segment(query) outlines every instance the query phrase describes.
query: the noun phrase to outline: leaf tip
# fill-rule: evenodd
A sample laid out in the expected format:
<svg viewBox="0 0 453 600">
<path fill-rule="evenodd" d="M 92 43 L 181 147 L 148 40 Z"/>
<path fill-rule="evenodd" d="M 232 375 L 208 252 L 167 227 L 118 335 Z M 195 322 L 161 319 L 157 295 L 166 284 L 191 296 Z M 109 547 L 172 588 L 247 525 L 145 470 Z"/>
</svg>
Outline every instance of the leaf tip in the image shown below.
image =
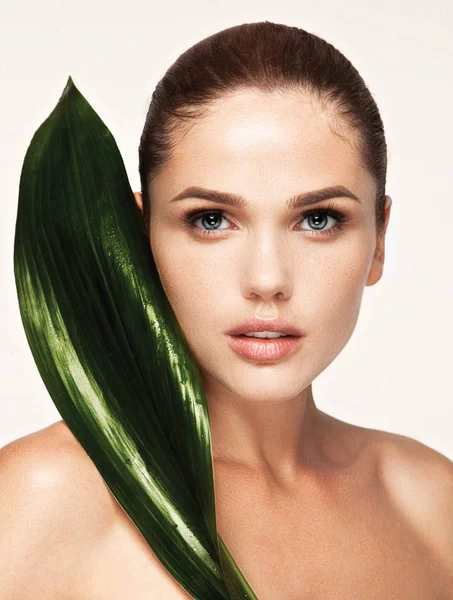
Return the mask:
<svg viewBox="0 0 453 600">
<path fill-rule="evenodd" d="M 62 98 L 68 95 L 69 93 L 75 86 L 71 76 L 69 76 L 65 87 L 62 94 Z"/>
</svg>

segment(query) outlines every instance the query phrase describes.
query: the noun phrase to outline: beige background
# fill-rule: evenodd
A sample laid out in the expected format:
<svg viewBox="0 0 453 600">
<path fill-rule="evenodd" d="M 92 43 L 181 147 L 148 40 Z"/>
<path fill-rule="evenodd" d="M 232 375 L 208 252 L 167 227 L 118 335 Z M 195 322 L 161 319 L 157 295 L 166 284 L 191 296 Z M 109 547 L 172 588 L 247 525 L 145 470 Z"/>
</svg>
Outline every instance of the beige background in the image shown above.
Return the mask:
<svg viewBox="0 0 453 600">
<path fill-rule="evenodd" d="M 453 11 L 450 0 L 419 1 L 385 0 L 375 3 L 330 0 L 302 1 L 230 0 L 221 4 L 197 0 L 164 2 L 130 0 L 126 3 L 96 0 L 58 1 L 42 0 L 38 2 L 2 2 L 0 9 L 0 158 L 2 202 L 0 242 L 0 446 L 61 419 L 36 369 L 20 320 L 13 271 L 13 245 L 20 173 L 25 153 L 32 136 L 56 105 L 69 75 L 113 133 L 121 151 L 134 191 L 139 189 L 137 146 L 154 86 L 178 55 L 201 39 L 225 27 L 247 22 L 267 20 L 302 27 L 327 39 L 350 59 L 361 73 L 379 105 L 386 130 L 389 153 L 387 192 L 393 199 L 384 276 L 376 286 L 365 288 L 360 318 L 356 330 L 344 350 L 313 384 L 315 401 L 322 410 L 353 423 L 408 435 L 453 458 L 453 395 L 451 391 L 453 320 L 452 236 L 453 206 L 450 179 L 452 173 Z"/>
</svg>

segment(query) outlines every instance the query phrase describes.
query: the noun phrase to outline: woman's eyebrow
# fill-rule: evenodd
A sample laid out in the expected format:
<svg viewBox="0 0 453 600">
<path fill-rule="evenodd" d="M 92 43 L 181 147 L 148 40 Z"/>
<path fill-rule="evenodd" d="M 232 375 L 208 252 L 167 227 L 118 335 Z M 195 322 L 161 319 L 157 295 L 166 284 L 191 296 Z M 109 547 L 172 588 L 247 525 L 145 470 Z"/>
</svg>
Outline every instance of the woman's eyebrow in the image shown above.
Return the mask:
<svg viewBox="0 0 453 600">
<path fill-rule="evenodd" d="M 362 202 L 356 195 L 343 185 L 336 185 L 327 187 L 293 196 L 287 199 L 286 204 L 287 209 L 292 210 L 304 206 L 314 204 L 327 199 L 341 197 L 348 197 L 358 202 Z M 179 201 L 188 198 L 198 198 L 232 206 L 236 208 L 244 208 L 248 203 L 243 197 L 237 194 L 222 192 L 197 186 L 190 186 L 170 200 L 170 202 Z"/>
</svg>

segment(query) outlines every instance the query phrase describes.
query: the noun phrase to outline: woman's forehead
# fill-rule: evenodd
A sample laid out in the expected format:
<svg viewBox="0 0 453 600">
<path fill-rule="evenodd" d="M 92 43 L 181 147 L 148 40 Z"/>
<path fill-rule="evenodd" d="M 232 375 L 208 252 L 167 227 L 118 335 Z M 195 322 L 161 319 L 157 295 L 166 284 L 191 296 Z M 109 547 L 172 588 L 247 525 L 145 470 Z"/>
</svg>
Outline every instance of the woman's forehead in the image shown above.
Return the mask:
<svg viewBox="0 0 453 600">
<path fill-rule="evenodd" d="M 159 195 L 159 188 L 163 189 L 168 200 L 188 186 L 195 185 L 235 192 L 252 197 L 268 193 L 278 188 L 281 198 L 330 185 L 344 185 L 360 196 L 372 195 L 374 191 L 374 181 L 368 172 L 362 168 L 353 133 L 345 126 L 339 131 L 339 124 L 333 116 L 303 96 L 261 95 L 254 92 L 249 96 L 242 94 L 218 101 L 203 117 L 196 121 L 188 132 L 177 142 L 170 160 L 153 184 L 153 197 Z"/>
<path fill-rule="evenodd" d="M 204 167 L 214 170 L 228 167 L 242 170 L 252 168 L 283 170 L 305 169 L 313 171 L 337 168 L 341 170 L 355 168 L 360 163 L 353 131 L 321 107 L 317 107 L 303 96 L 286 96 L 253 93 L 249 98 L 241 94 L 216 101 L 215 105 L 202 117 L 195 122 L 188 132 L 179 139 L 174 148 L 172 162 L 175 169 Z"/>
</svg>

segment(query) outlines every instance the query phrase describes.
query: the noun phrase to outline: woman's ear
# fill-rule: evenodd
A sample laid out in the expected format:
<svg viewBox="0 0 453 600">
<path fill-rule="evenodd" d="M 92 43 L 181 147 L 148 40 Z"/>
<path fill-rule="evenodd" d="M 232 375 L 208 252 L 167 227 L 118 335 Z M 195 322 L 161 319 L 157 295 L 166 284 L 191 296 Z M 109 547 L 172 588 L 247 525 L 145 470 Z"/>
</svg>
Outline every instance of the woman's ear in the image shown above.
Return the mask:
<svg viewBox="0 0 453 600">
<path fill-rule="evenodd" d="M 143 216 L 143 205 L 142 196 L 141 192 L 134 192 L 134 195 L 136 203 L 139 209 Z"/>
<path fill-rule="evenodd" d="M 392 200 L 390 196 L 385 196 L 385 218 L 383 230 L 378 237 L 375 250 L 365 286 L 371 286 L 378 282 L 382 278 L 385 256 L 385 235 L 387 230 Z"/>
</svg>

